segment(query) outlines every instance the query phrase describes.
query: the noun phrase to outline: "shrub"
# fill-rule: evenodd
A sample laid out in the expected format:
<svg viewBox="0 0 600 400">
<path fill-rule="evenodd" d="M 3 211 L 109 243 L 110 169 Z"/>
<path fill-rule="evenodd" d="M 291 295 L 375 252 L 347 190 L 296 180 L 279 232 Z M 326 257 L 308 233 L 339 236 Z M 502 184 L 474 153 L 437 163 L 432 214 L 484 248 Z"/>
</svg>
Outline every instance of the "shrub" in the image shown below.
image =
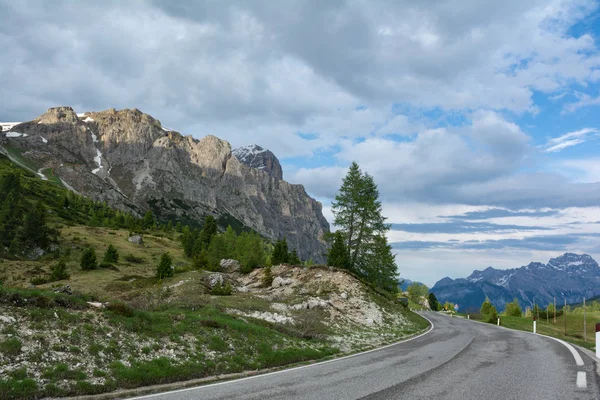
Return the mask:
<svg viewBox="0 0 600 400">
<path fill-rule="evenodd" d="M 157 278 L 161 279 L 173 276 L 174 272 L 174 269 L 172 265 L 172 259 L 169 253 L 163 253 L 161 257 L 160 263 L 158 264 L 157 271 Z"/>
<path fill-rule="evenodd" d="M 9 357 L 13 357 L 18 355 L 21 353 L 22 343 L 19 339 L 15 338 L 10 338 L 6 340 L 1 342 L 0 343 L 0 352 L 4 354 Z"/>
<path fill-rule="evenodd" d="M 30 279 L 30 283 L 35 286 L 45 284 L 49 282 L 48 278 L 45 278 L 41 276 L 39 276 Z"/>
<path fill-rule="evenodd" d="M 515 298 L 512 302 L 507 304 L 505 310 L 504 314 L 508 316 L 521 317 L 522 315 L 522 310 L 519 304 L 517 299 Z"/>
<path fill-rule="evenodd" d="M 124 257 L 124 260 L 128 262 L 140 264 L 145 262 L 144 258 L 140 257 L 138 257 L 132 254 L 129 254 Z"/>
<path fill-rule="evenodd" d="M 106 305 L 106 309 L 116 314 L 127 317 L 131 317 L 134 316 L 134 311 L 132 307 L 125 303 L 124 302 L 114 301 L 115 302 L 111 302 Z"/>
<path fill-rule="evenodd" d="M 228 296 L 232 294 L 232 289 L 231 284 L 227 283 L 224 285 L 217 283 L 211 290 L 210 294 L 215 295 L 224 296 Z"/>
<path fill-rule="evenodd" d="M 50 277 L 51 281 L 56 281 L 69 279 L 70 277 L 66 269 L 66 265 L 65 261 L 61 259 L 58 263 L 52 266 L 51 267 L 51 273 Z"/>
<path fill-rule="evenodd" d="M 264 287 L 270 287 L 272 283 L 274 278 L 272 274 L 272 271 L 270 266 L 268 266 L 263 269 L 263 272 L 262 283 Z"/>
<path fill-rule="evenodd" d="M 103 262 L 111 264 L 112 263 L 118 263 L 119 258 L 119 254 L 116 248 L 111 244 L 110 244 L 104 254 Z"/>
<path fill-rule="evenodd" d="M 95 250 L 91 247 L 90 247 L 82 254 L 80 265 L 81 265 L 81 269 L 86 270 L 92 270 L 97 268 L 97 259 Z"/>
</svg>

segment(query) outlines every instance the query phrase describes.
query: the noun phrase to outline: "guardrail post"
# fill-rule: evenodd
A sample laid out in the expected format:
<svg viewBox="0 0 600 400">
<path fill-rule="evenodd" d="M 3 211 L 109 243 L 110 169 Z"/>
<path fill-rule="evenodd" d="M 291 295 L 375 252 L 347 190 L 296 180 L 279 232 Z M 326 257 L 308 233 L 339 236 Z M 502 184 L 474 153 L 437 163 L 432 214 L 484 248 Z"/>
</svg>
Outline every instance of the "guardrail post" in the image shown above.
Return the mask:
<svg viewBox="0 0 600 400">
<path fill-rule="evenodd" d="M 537 333 L 537 322 L 535 318 L 534 317 L 533 326 L 533 333 Z"/>
<path fill-rule="evenodd" d="M 497 321 L 497 326 L 500 326 L 500 318 L 498 318 Z"/>
<path fill-rule="evenodd" d="M 470 315 L 467 315 L 467 319 L 469 320 L 470 319 Z"/>
</svg>

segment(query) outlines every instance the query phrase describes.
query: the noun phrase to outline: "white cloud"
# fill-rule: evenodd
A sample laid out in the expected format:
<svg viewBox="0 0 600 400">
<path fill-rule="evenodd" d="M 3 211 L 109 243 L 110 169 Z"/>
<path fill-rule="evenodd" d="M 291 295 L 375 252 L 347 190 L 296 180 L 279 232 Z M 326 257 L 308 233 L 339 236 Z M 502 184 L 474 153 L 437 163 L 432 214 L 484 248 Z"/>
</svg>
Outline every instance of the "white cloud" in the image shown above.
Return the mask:
<svg viewBox="0 0 600 400">
<path fill-rule="evenodd" d="M 567 133 L 556 138 L 549 139 L 547 144 L 545 146 L 544 152 L 548 153 L 557 152 L 566 148 L 574 146 L 585 142 L 589 140 L 592 136 L 596 136 L 600 132 L 595 128 L 584 128 L 577 131 Z"/>
<path fill-rule="evenodd" d="M 594 97 L 587 94 L 581 94 L 578 96 L 579 100 L 575 102 L 569 103 L 564 106 L 563 113 L 570 112 L 574 112 L 581 108 L 600 105 L 600 96 Z M 598 71 L 596 70 L 594 74 L 594 80 L 597 80 L 596 76 Z"/>
</svg>

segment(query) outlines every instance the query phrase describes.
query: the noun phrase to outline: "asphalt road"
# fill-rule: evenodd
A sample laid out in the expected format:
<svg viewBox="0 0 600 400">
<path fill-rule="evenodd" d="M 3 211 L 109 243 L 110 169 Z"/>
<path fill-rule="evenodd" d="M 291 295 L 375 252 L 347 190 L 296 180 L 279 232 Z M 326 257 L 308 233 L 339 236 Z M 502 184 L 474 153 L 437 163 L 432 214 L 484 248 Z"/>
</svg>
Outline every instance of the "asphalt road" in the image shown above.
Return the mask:
<svg viewBox="0 0 600 400">
<path fill-rule="evenodd" d="M 599 381 L 595 369 L 595 363 L 586 355 L 549 338 L 434 313 L 423 313 L 435 326 L 428 334 L 412 340 L 374 351 L 328 362 L 265 375 L 178 391 L 141 397 L 145 399 L 177 400 L 188 399 L 287 399 L 317 400 L 366 399 L 372 400 L 395 399 L 448 399 L 452 400 L 487 399 L 545 399 L 600 399 Z"/>
</svg>

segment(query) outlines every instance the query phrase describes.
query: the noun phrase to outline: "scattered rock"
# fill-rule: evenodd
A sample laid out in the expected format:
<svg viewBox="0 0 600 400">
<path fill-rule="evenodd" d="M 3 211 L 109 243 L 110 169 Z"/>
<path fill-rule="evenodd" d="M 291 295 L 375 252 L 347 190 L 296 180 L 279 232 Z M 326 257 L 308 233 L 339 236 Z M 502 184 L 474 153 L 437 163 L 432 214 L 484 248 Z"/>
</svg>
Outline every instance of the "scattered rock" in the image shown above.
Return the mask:
<svg viewBox="0 0 600 400">
<path fill-rule="evenodd" d="M 322 274 L 317 274 L 316 273 L 315 278 L 322 278 Z"/>
<path fill-rule="evenodd" d="M 102 309 L 106 306 L 102 303 L 98 302 L 87 302 L 87 304 L 91 307 L 99 309 Z"/>
<path fill-rule="evenodd" d="M 143 239 L 141 235 L 133 235 L 128 238 L 128 241 L 134 244 L 138 245 L 142 245 L 143 243 Z"/>
<path fill-rule="evenodd" d="M 70 295 L 72 295 L 72 291 L 69 284 L 64 286 L 60 287 L 53 290 L 53 292 L 58 293 L 64 293 Z"/>
<path fill-rule="evenodd" d="M 289 278 L 282 278 L 278 276 L 274 278 L 271 286 L 274 288 L 278 288 L 283 286 L 287 286 L 292 284 L 292 280 Z"/>
<path fill-rule="evenodd" d="M 220 261 L 220 265 L 223 271 L 227 273 L 231 273 L 239 271 L 240 267 L 240 262 L 234 259 L 224 259 Z"/>
<path fill-rule="evenodd" d="M 219 273 L 213 273 L 208 276 L 207 280 L 208 284 L 211 289 L 218 284 L 223 285 L 224 285 L 224 278 L 223 274 Z"/>
<path fill-rule="evenodd" d="M 348 298 L 348 294 L 345 292 L 344 292 L 340 294 L 340 297 L 345 300 Z"/>
<path fill-rule="evenodd" d="M 16 319 L 15 318 L 10 316 L 6 316 L 0 315 L 0 322 L 6 323 L 9 324 L 16 323 Z"/>
</svg>

